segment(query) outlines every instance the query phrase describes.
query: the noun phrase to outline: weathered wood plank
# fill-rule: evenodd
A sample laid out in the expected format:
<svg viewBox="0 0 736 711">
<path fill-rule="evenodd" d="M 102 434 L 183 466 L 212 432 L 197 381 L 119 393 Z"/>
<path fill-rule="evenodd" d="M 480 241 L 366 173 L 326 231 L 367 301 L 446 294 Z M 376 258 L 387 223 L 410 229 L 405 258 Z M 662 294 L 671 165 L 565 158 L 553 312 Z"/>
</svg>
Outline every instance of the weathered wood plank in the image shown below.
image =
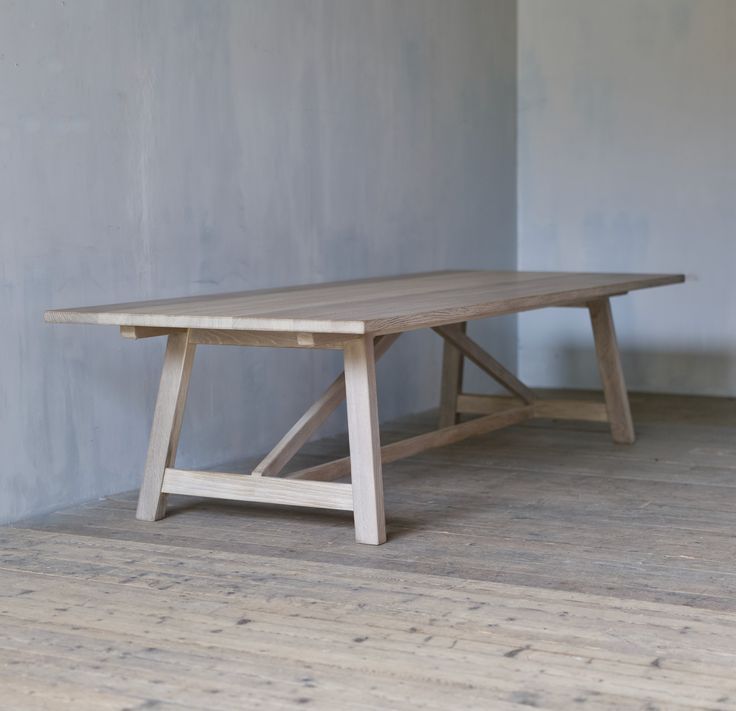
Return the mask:
<svg viewBox="0 0 736 711">
<path fill-rule="evenodd" d="M 237 708 L 245 688 L 251 701 L 269 707 L 293 704 L 296 696 L 319 708 L 341 708 L 358 692 L 368 708 L 404 707 L 485 709 L 529 705 L 562 710 L 581 703 L 596 710 L 626 708 L 646 703 L 674 709 L 726 708 L 722 699 L 736 690 L 731 668 L 736 614 L 604 596 L 586 595 L 395 571 L 129 542 L 114 546 L 88 538 L 9 530 L 2 540 L 4 550 L 21 533 L 12 558 L 0 561 L 0 570 L 6 571 L 4 639 L 0 649 L 0 666 L 20 662 L 12 684 L 9 675 L 0 676 L 15 695 L 34 690 L 57 700 L 63 688 L 77 695 L 89 689 L 141 699 L 150 705 L 156 699 L 217 708 Z"/>
<path fill-rule="evenodd" d="M 245 694 L 253 707 L 352 708 L 358 696 L 363 708 L 508 709 L 531 706 L 554 709 L 730 709 L 736 693 L 732 662 L 736 657 L 736 575 L 733 570 L 733 540 L 736 400 L 634 396 L 631 401 L 642 428 L 636 447 L 618 448 L 597 423 L 553 424 L 541 419 L 457 446 L 433 449 L 386 467 L 388 524 L 393 544 L 379 550 L 352 544 L 350 515 L 337 511 L 280 513 L 271 507 L 169 496 L 170 515 L 157 527 L 139 526 L 130 515 L 136 497 L 129 493 L 60 512 L 16 528 L 0 527 L 0 682 L 5 706 L 27 709 L 63 707 L 87 699 L 94 708 L 172 707 L 240 710 Z M 436 412 L 385 425 L 386 439 L 418 435 L 434 424 Z M 308 456 L 330 455 L 348 445 L 344 437 L 309 444 Z M 584 400 L 582 394 L 543 393 L 546 398 Z"/>
</svg>

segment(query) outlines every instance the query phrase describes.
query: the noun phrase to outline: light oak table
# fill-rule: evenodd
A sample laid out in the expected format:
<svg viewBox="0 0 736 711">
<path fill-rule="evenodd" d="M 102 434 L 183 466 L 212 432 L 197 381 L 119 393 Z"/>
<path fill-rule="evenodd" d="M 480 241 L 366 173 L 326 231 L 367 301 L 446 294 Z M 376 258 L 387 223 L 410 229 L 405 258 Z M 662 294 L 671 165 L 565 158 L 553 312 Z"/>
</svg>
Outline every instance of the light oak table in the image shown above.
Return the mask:
<svg viewBox="0 0 736 711">
<path fill-rule="evenodd" d="M 472 271 L 449 271 L 276 289 L 47 311 L 47 322 L 118 325 L 124 337 L 136 339 L 167 335 L 168 339 L 136 517 L 149 522 L 165 517 L 167 493 L 353 511 L 357 542 L 377 545 L 386 541 L 381 464 L 537 417 L 609 422 L 614 442 L 631 444 L 635 437 L 609 300 L 630 291 L 682 282 L 683 275 L 678 275 Z M 248 475 L 177 469 L 175 458 L 194 355 L 197 344 L 328 349 L 341 349 L 344 354 L 344 371 Z M 467 321 L 547 307 L 583 307 L 589 310 L 606 403 L 539 400 L 531 390 L 466 334 Z M 377 411 L 375 364 L 403 332 L 430 327 L 444 339 L 439 429 L 381 447 Z M 286 465 L 344 398 L 347 402 L 350 457 L 280 476 Z M 463 359 L 469 359 L 510 392 L 510 396 L 485 396 L 462 393 Z M 480 415 L 459 423 L 458 414 Z M 335 481 L 350 474 L 350 484 Z"/>
</svg>

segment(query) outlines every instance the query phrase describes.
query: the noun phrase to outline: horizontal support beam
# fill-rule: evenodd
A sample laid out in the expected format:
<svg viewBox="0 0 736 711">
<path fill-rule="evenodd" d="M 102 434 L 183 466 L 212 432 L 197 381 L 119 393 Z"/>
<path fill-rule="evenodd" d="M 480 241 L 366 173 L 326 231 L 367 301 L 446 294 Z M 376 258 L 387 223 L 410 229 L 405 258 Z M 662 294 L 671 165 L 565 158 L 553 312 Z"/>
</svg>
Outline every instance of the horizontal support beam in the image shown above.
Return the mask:
<svg viewBox="0 0 736 711">
<path fill-rule="evenodd" d="M 340 334 L 298 332 L 294 333 L 282 332 L 221 330 L 207 329 L 192 329 L 192 341 L 199 344 L 212 345 L 225 345 L 267 347 L 305 348 L 328 349 L 342 349 L 347 342 L 355 340 L 360 337 Z"/>
<path fill-rule="evenodd" d="M 524 405 L 490 415 L 409 438 L 381 447 L 381 460 L 383 464 L 411 456 L 428 449 L 449 445 L 467 438 L 507 427 L 530 419 L 534 414 L 534 406 Z M 287 476 L 286 479 L 303 479 L 326 482 L 340 478 L 350 473 L 350 458 L 347 457 L 297 471 Z"/>
<path fill-rule="evenodd" d="M 331 483 L 320 481 L 295 481 L 284 479 L 254 477 L 250 475 L 186 470 L 167 468 L 164 475 L 162 493 L 206 497 L 230 500 L 277 504 L 349 511 L 353 511 L 352 485 L 348 484 Z"/>
<path fill-rule="evenodd" d="M 147 338 L 172 335 L 178 333 L 185 333 L 187 329 L 179 328 L 142 327 L 138 326 L 120 326 L 120 335 L 124 338 L 135 340 Z"/>
<path fill-rule="evenodd" d="M 562 304 L 558 304 L 557 307 L 564 308 L 588 308 L 590 303 L 590 299 L 585 301 L 578 301 L 567 303 Z M 621 296 L 628 294 L 629 292 L 623 291 L 625 292 L 620 292 L 610 295 L 610 298 Z"/>
<path fill-rule="evenodd" d="M 534 417 L 555 419 L 601 422 L 608 422 L 608 418 L 605 403 L 592 401 L 578 400 L 542 400 L 538 399 L 533 403 Z M 483 414 L 503 411 L 519 401 L 514 397 L 466 394 L 459 394 L 458 399 L 457 412 L 468 414 Z"/>
<path fill-rule="evenodd" d="M 266 347 L 307 348 L 326 349 L 342 349 L 346 343 L 360 337 L 343 334 L 259 331 L 243 331 L 223 329 L 191 329 L 190 336 L 190 342 L 194 344 Z M 155 337 L 184 332 L 188 329 L 148 327 L 136 326 L 121 326 L 120 330 L 123 337 L 131 339 L 139 339 Z"/>
</svg>

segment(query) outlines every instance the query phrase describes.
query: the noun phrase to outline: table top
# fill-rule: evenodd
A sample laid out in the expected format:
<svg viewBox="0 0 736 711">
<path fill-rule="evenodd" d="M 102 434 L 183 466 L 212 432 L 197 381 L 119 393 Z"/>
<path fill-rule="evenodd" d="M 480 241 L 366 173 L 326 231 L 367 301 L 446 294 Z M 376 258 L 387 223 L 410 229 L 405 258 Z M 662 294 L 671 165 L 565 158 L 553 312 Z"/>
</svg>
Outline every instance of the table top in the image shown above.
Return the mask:
<svg viewBox="0 0 736 711">
<path fill-rule="evenodd" d="M 47 311 L 44 318 L 47 322 L 183 328 L 357 334 L 369 333 L 383 334 L 436 326 L 547 307 L 567 305 L 620 294 L 635 290 L 683 282 L 684 275 L 484 271 L 444 271 L 271 289 Z"/>
</svg>

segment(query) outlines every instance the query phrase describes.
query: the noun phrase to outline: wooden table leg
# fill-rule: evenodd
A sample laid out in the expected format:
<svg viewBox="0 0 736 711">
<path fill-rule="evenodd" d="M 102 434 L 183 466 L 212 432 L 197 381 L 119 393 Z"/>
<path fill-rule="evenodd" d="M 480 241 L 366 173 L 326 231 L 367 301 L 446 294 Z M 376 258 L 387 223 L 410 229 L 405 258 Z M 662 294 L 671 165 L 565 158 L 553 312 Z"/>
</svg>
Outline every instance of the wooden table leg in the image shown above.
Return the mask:
<svg viewBox="0 0 736 711">
<path fill-rule="evenodd" d="M 635 441 L 635 435 L 626 386 L 624 379 L 609 298 L 589 302 L 588 306 L 592 325 L 598 362 L 613 440 L 617 443 L 630 444 Z"/>
<path fill-rule="evenodd" d="M 386 539 L 380 442 L 377 406 L 374 345 L 372 336 L 368 335 L 345 345 L 344 350 L 346 392 L 355 532 L 357 542 L 376 545 L 384 543 Z"/>
<path fill-rule="evenodd" d="M 169 335 L 153 420 L 143 482 L 140 490 L 136 516 L 139 520 L 154 521 L 163 518 L 166 512 L 166 496 L 161 492 L 165 469 L 174 466 L 176 453 L 196 346 L 190 342 L 189 331 Z"/>
<path fill-rule="evenodd" d="M 457 410 L 458 396 L 462 388 L 464 356 L 460 350 L 445 338 L 443 348 L 442 376 L 441 385 L 439 420 L 439 427 L 442 428 L 454 425 L 458 422 L 458 414 Z M 467 322 L 451 326 L 459 329 L 462 333 L 466 332 Z"/>
</svg>

